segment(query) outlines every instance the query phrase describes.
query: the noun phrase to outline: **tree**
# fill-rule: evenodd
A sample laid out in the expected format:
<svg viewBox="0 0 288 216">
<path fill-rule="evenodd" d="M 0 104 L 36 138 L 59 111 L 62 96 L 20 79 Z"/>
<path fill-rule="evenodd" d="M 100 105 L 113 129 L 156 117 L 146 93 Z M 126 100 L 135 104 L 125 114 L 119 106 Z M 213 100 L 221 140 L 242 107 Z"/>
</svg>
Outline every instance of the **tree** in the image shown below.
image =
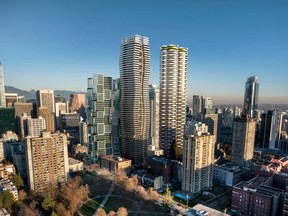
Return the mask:
<svg viewBox="0 0 288 216">
<path fill-rule="evenodd" d="M 18 196 L 18 200 L 21 201 L 25 200 L 27 198 L 27 194 L 22 188 L 20 191 L 19 189 Z"/>
<path fill-rule="evenodd" d="M 106 211 L 102 208 L 101 208 L 97 211 L 96 216 L 106 216 Z"/>
<path fill-rule="evenodd" d="M 122 207 L 120 207 L 117 212 L 117 216 L 128 216 L 128 212 L 126 208 Z"/>
<path fill-rule="evenodd" d="M 71 216 L 70 212 L 68 211 L 67 210 L 63 203 L 58 203 L 56 206 L 55 210 L 58 216 Z"/>
<path fill-rule="evenodd" d="M 108 216 L 116 216 L 116 212 L 115 212 L 111 210 L 108 214 Z"/>
<path fill-rule="evenodd" d="M 39 214 L 39 210 L 37 209 L 32 209 L 27 205 L 22 203 L 19 207 L 19 209 L 20 209 L 18 213 L 19 213 L 20 216 L 28 216 L 26 215 L 33 216 L 38 216 Z"/>
<path fill-rule="evenodd" d="M 173 197 L 170 190 L 169 189 L 167 185 L 166 190 L 164 197 L 163 196 L 164 200 L 163 199 L 164 203 L 165 204 L 170 207 L 171 207 L 171 206 L 173 202 Z"/>
<path fill-rule="evenodd" d="M 158 193 L 152 188 L 149 188 L 148 190 L 148 194 L 152 199 L 157 200 L 159 197 Z"/>
<path fill-rule="evenodd" d="M 0 208 L 6 208 L 11 214 L 12 210 L 12 206 L 14 203 L 14 197 L 12 193 L 8 190 L 3 190 L 5 191 L 1 192 L 0 197 Z"/>
<path fill-rule="evenodd" d="M 41 205 L 43 209 L 45 209 L 47 211 L 55 210 L 54 209 L 56 205 L 56 202 L 55 201 L 52 197 L 48 196 L 49 197 L 46 197 L 43 201 Z"/>
<path fill-rule="evenodd" d="M 15 174 L 14 173 L 13 178 L 12 180 L 14 184 L 18 187 L 23 186 L 24 185 L 24 181 L 23 180 L 19 175 Z"/>
</svg>

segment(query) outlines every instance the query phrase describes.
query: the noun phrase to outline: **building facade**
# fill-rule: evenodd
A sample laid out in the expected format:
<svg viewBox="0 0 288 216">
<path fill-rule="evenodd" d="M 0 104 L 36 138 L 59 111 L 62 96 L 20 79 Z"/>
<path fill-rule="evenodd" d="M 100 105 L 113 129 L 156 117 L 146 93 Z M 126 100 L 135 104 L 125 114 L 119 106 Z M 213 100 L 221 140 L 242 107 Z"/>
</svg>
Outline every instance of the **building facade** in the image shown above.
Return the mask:
<svg viewBox="0 0 288 216">
<path fill-rule="evenodd" d="M 106 77 L 100 73 L 96 73 L 92 78 L 88 78 L 87 99 L 88 99 L 87 116 L 89 136 L 88 147 L 88 154 L 94 157 L 98 158 L 104 155 L 109 155 L 113 153 L 113 150 L 111 140 L 111 119 L 114 111 L 113 107 L 112 92 L 112 77 Z"/>
<path fill-rule="evenodd" d="M 252 119 L 248 117 L 245 117 L 241 118 L 235 118 L 234 123 L 233 130 L 232 147 L 231 162 L 241 166 L 247 166 L 251 165 L 253 157 L 255 138 L 256 123 L 256 119 Z"/>
<path fill-rule="evenodd" d="M 184 143 L 183 150 L 183 154 L 182 185 L 182 190 L 184 190 L 195 194 L 199 193 L 203 190 L 208 189 L 212 187 L 213 179 L 213 169 L 214 157 L 215 135 L 208 134 L 208 127 L 204 124 L 199 124 L 193 135 L 187 135 Z"/>
<path fill-rule="evenodd" d="M 45 89 L 41 89 L 36 91 L 37 107 L 46 107 L 50 113 L 55 113 L 55 105 L 54 94 L 54 90 Z"/>
<path fill-rule="evenodd" d="M 193 95 L 193 100 L 192 115 L 195 117 L 193 118 L 198 118 L 201 113 L 202 113 L 203 97 L 202 95 Z"/>
<path fill-rule="evenodd" d="M 187 90 L 187 74 L 188 52 L 187 48 L 180 47 L 173 45 L 167 46 L 161 46 L 160 65 L 160 132 L 160 146 L 164 151 L 164 155 L 169 155 L 171 147 L 174 141 L 176 143 L 176 147 L 182 148 L 183 144 L 183 135 L 186 116 Z"/>
<path fill-rule="evenodd" d="M 54 113 L 50 112 L 47 107 L 39 107 L 38 110 L 38 117 L 41 117 L 45 119 L 46 129 L 46 131 L 54 132 L 55 130 L 55 120 Z"/>
<path fill-rule="evenodd" d="M 256 117 L 255 116 L 254 112 L 258 107 L 258 102 L 259 86 L 259 82 L 258 77 L 254 76 L 248 78 L 246 83 L 245 86 L 244 104 L 244 108 L 243 110 L 245 115 L 248 115 L 252 118 Z"/>
<path fill-rule="evenodd" d="M 67 138 L 65 134 L 52 134 L 49 132 L 43 132 L 41 137 L 26 137 L 26 153 L 28 172 L 28 185 L 31 190 L 40 191 L 44 189 L 50 185 L 50 184 L 54 185 L 58 183 L 65 183 L 67 179 L 67 175 L 69 171 L 68 158 L 67 142 Z"/>
<path fill-rule="evenodd" d="M 149 145 L 155 146 L 155 149 L 159 149 L 159 106 L 159 102 L 160 90 L 158 86 L 156 85 L 149 85 L 149 92 L 150 110 L 150 120 L 149 139 Z"/>
<path fill-rule="evenodd" d="M 74 111 L 78 112 L 83 119 L 86 119 L 86 112 L 85 110 L 86 98 L 85 94 L 79 93 L 75 94 L 70 94 L 69 113 Z"/>
<path fill-rule="evenodd" d="M 149 88 L 150 66 L 150 52 L 149 39 L 146 37 L 138 35 L 134 35 L 123 38 L 121 42 L 119 68 L 120 66 L 120 123 L 121 153 L 124 158 L 131 159 L 134 164 L 140 163 L 147 154 L 149 138 L 150 112 L 149 107 Z"/>
</svg>

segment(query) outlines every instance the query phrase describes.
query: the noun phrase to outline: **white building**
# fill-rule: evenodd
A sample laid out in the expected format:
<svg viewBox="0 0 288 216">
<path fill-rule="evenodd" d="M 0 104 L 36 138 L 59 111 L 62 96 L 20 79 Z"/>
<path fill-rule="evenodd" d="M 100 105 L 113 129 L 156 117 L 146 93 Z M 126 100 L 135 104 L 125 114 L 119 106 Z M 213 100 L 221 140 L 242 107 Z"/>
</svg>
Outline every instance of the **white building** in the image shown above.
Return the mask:
<svg viewBox="0 0 288 216">
<path fill-rule="evenodd" d="M 175 140 L 177 147 L 183 147 L 183 135 L 186 116 L 187 90 L 187 74 L 188 52 L 187 48 L 180 47 L 173 45 L 169 45 L 161 47 L 160 64 L 160 130 L 160 148 L 164 150 L 164 154 L 168 156 L 172 144 Z"/>
<path fill-rule="evenodd" d="M 224 185 L 229 186 L 233 186 L 238 183 L 241 180 L 242 170 L 239 166 L 236 166 L 232 164 L 225 164 L 221 165 L 215 165 L 214 168 L 213 176 L 214 182 Z"/>
<path fill-rule="evenodd" d="M 183 155 L 182 186 L 182 190 L 197 194 L 201 192 L 202 190 L 212 188 L 213 174 L 214 151 L 215 141 L 215 135 L 210 135 L 208 132 L 207 134 L 208 128 L 205 124 L 197 124 L 196 128 L 193 135 L 187 135 L 184 141 L 183 151 Z"/>
<path fill-rule="evenodd" d="M 83 162 L 70 157 L 68 158 L 69 168 L 69 173 L 71 173 L 81 171 L 83 170 L 84 166 Z"/>
<path fill-rule="evenodd" d="M 150 52 L 149 39 L 146 37 L 138 35 L 135 35 L 123 38 L 121 42 L 119 67 L 120 65 L 120 113 L 121 153 L 124 158 L 131 159 L 136 164 L 142 162 L 143 158 L 147 156 L 147 151 L 149 139 L 150 114 L 149 99 L 149 88 L 150 66 Z"/>
<path fill-rule="evenodd" d="M 15 201 L 19 200 L 18 199 L 18 191 L 16 186 L 8 179 L 2 179 L 0 182 L 0 191 L 9 190 L 13 196 Z"/>
<path fill-rule="evenodd" d="M 42 131 L 44 131 L 46 128 L 46 124 L 45 119 L 40 116 L 39 118 L 26 118 L 24 121 L 24 126 L 25 136 L 29 136 L 33 137 L 40 136 Z"/>
</svg>

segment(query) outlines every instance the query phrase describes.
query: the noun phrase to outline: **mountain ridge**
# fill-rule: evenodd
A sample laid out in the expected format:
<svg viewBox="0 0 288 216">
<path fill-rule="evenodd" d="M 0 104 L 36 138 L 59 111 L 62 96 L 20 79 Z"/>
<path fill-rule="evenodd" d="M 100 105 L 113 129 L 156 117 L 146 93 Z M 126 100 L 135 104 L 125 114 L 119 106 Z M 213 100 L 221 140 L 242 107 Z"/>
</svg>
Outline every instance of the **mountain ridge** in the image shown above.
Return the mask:
<svg viewBox="0 0 288 216">
<path fill-rule="evenodd" d="M 29 91 L 24 90 L 11 86 L 5 86 L 5 93 L 17 93 L 19 97 L 20 96 L 24 96 L 26 101 L 28 100 L 35 99 L 36 99 L 36 91 L 37 90 L 33 89 Z M 54 96 L 59 95 L 61 95 L 65 97 L 68 102 L 70 98 L 70 94 L 80 93 L 87 94 L 84 92 L 80 92 L 65 90 L 54 90 Z"/>
</svg>

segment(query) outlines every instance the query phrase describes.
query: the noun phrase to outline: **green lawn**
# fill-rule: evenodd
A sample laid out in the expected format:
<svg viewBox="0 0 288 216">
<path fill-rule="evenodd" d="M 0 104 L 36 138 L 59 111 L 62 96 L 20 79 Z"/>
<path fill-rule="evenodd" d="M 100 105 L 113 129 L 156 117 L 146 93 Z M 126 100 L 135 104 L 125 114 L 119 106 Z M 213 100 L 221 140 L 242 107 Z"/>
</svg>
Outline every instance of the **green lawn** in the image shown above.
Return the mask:
<svg viewBox="0 0 288 216">
<path fill-rule="evenodd" d="M 109 210 L 108 213 L 111 209 L 112 210 L 116 212 L 117 212 L 118 208 L 120 207 L 124 207 L 129 211 L 137 211 L 138 209 L 135 203 L 133 203 L 129 200 L 123 197 L 116 197 L 110 196 L 105 205 L 105 209 Z"/>
<path fill-rule="evenodd" d="M 85 216 L 90 216 L 94 214 L 97 209 L 100 205 L 104 198 L 105 197 L 100 197 L 102 198 L 96 198 L 92 200 L 90 200 L 83 205 L 82 206 L 80 209 L 80 212 Z"/>
</svg>

